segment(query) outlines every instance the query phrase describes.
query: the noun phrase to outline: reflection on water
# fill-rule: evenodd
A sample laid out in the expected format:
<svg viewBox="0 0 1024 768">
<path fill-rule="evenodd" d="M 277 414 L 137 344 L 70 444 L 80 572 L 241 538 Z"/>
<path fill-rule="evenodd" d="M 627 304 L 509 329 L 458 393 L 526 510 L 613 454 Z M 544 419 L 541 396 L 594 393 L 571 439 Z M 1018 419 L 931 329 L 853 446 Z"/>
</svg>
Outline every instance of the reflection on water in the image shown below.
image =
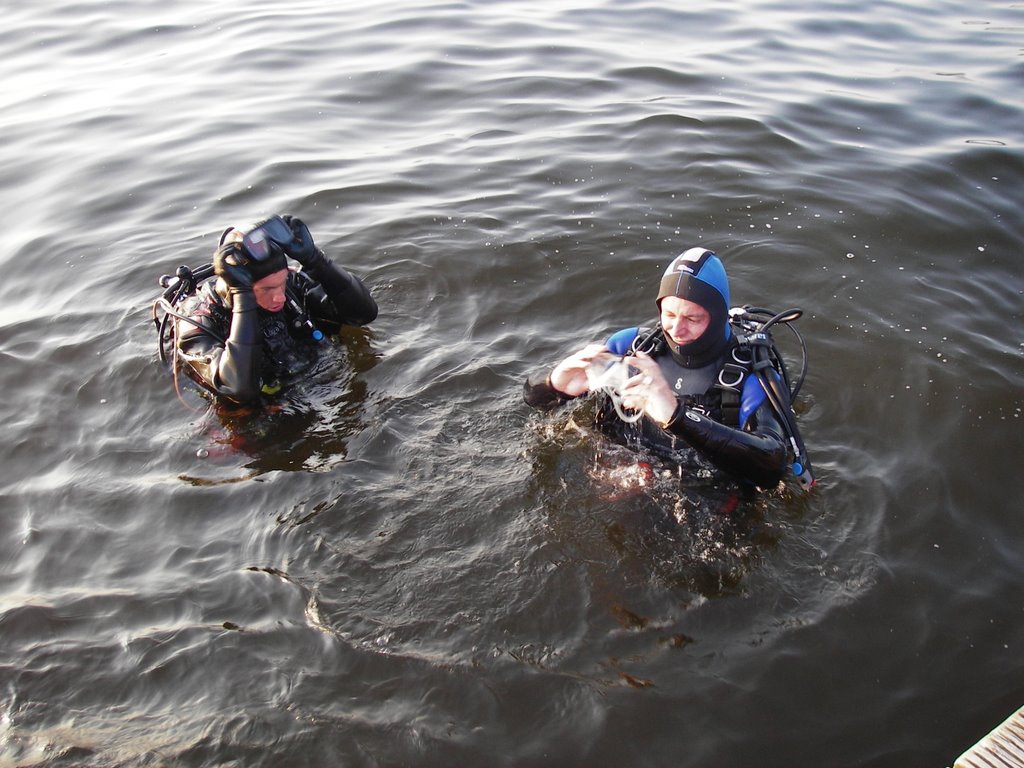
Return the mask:
<svg viewBox="0 0 1024 768">
<path fill-rule="evenodd" d="M 580 563 L 599 562 L 610 568 L 630 567 L 645 581 L 653 579 L 667 588 L 689 591 L 700 597 L 713 599 L 743 593 L 743 577 L 760 560 L 760 547 L 771 547 L 774 534 L 768 521 L 780 499 L 752 492 L 696 463 L 690 466 L 663 460 L 610 443 L 603 435 L 582 425 L 593 422 L 594 414 L 590 404 L 582 401 L 570 413 L 547 417 L 537 427 L 536 443 L 526 454 L 533 468 L 532 483 L 540 497 L 535 504 L 547 514 L 545 518 L 566 558 Z"/>
<path fill-rule="evenodd" d="M 1021 278 L 1020 42 L 1024 21 L 1017 5 L 744 4 L 490 3 L 279 6 L 256 1 L 215 5 L 61 4 L 10 8 L 3 27 L 5 232 L 0 465 L 0 763 L 23 766 L 256 765 L 945 765 L 1019 705 L 1020 472 Z M 802 308 L 811 366 L 797 407 L 820 484 L 814 493 L 745 496 L 713 477 L 668 471 L 594 435 L 584 402 L 552 416 L 532 413 L 520 397 L 524 376 L 617 328 L 650 320 L 655 282 L 672 256 L 693 245 L 711 246 L 726 262 L 735 303 Z M 330 256 L 365 280 L 382 308 L 379 320 L 326 353 L 311 377 L 260 414 L 222 412 L 185 385 L 180 401 L 157 355 L 149 310 L 160 274 L 206 259 L 224 226 L 278 210 L 302 216 Z"/>
<path fill-rule="evenodd" d="M 182 475 L 180 479 L 197 484 L 238 481 L 274 471 L 303 471 L 328 472 L 347 458 L 347 441 L 365 430 L 364 416 L 369 392 L 361 376 L 379 362 L 380 356 L 373 348 L 370 331 L 358 329 L 345 329 L 344 338 L 326 342 L 313 369 L 305 371 L 303 378 L 288 385 L 279 397 L 259 409 L 211 401 L 204 391 L 181 374 L 173 377 L 176 391 L 183 406 L 193 417 L 185 441 L 197 445 L 195 456 L 207 471 L 196 475 Z M 223 478 L 206 477 L 211 469 L 215 477 L 218 469 L 230 473 Z M 232 471 L 240 468 L 246 470 L 243 475 Z"/>
</svg>

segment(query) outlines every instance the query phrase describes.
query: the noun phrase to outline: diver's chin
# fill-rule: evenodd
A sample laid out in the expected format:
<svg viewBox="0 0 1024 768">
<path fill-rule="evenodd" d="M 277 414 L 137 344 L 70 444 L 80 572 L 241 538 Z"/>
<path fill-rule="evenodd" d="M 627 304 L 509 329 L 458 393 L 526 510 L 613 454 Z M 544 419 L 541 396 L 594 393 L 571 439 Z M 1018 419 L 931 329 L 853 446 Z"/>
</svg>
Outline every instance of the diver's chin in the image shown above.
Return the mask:
<svg viewBox="0 0 1024 768">
<path fill-rule="evenodd" d="M 675 346 L 680 347 L 684 347 L 696 341 L 696 339 L 687 339 L 683 340 L 669 334 L 668 337 Z"/>
</svg>

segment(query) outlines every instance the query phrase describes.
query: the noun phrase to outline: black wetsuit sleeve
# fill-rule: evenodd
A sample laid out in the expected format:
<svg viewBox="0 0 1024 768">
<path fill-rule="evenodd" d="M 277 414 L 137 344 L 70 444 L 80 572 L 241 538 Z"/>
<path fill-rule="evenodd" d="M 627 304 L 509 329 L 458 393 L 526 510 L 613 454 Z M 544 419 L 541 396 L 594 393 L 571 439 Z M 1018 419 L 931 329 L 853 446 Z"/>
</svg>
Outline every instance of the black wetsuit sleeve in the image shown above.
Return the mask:
<svg viewBox="0 0 1024 768">
<path fill-rule="evenodd" d="M 318 311 L 319 319 L 332 321 L 340 325 L 365 325 L 375 320 L 378 314 L 378 306 L 367 288 L 359 278 L 330 261 L 321 251 L 318 258 L 301 270 L 322 286 L 333 307 L 334 312 Z"/>
<path fill-rule="evenodd" d="M 550 373 L 545 372 L 541 374 L 535 374 L 527 378 L 524 384 L 524 401 L 532 407 L 544 410 L 550 410 L 574 398 L 560 392 L 553 387 L 550 380 Z"/>
<path fill-rule="evenodd" d="M 217 395 L 238 403 L 252 403 L 259 399 L 261 392 L 260 372 L 262 361 L 262 350 L 256 300 L 251 291 L 234 294 L 228 338 L 222 341 L 209 325 L 210 321 L 208 317 L 198 326 L 192 325 L 182 334 L 180 348 L 192 374 L 202 385 Z"/>
<path fill-rule="evenodd" d="M 778 420 L 767 403 L 760 405 L 753 418 L 754 427 L 751 432 L 726 426 L 686 407 L 680 402 L 672 418 L 664 429 L 682 438 L 714 465 L 729 474 L 763 488 L 773 487 L 782 479 L 787 464 L 788 452 Z"/>
</svg>

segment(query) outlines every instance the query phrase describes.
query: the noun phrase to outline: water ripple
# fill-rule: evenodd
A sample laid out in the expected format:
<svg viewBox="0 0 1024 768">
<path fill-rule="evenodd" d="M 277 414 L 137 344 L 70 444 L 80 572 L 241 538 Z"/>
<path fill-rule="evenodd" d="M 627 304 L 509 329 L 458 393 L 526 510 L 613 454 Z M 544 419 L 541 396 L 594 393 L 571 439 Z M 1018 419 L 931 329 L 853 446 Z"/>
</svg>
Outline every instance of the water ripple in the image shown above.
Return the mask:
<svg viewBox="0 0 1024 768">
<path fill-rule="evenodd" d="M 647 0 L 537 4 L 393 0 L 364 7 L 246 3 L 141 6 L 122 1 L 10 9 L 4 20 L 4 193 L 8 206 L 0 351 L 3 367 L 0 589 L 0 763 L 89 765 L 558 764 L 944 765 L 1003 717 L 1019 670 L 1014 591 L 1020 580 L 1016 461 L 1021 403 L 1021 203 L 1020 6 L 880 4 L 707 3 L 678 8 Z M 638 496 L 612 447 L 588 430 L 587 404 L 547 417 L 521 403 L 521 380 L 584 343 L 655 316 L 654 285 L 670 258 L 692 244 L 713 247 L 727 262 L 736 303 L 802 307 L 812 366 L 797 410 L 821 483 L 809 499 L 786 491 L 749 503 L 735 519 L 707 514 L 729 491 L 701 478 L 667 478 Z M 156 356 L 149 310 L 160 274 L 207 261 L 224 226 L 277 210 L 303 216 L 329 255 L 364 277 L 382 307 L 378 322 L 331 348 L 309 382 L 289 393 L 278 412 L 242 420 L 220 412 L 186 387 L 180 400 Z"/>
</svg>

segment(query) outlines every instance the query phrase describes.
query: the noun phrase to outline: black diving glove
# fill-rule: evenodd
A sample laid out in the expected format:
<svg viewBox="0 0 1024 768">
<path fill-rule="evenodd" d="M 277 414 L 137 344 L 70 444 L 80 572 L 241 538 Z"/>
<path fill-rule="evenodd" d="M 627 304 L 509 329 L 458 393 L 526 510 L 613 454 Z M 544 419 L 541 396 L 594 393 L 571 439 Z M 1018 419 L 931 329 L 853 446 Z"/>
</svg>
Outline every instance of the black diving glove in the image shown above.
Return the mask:
<svg viewBox="0 0 1024 768">
<path fill-rule="evenodd" d="M 247 260 L 238 241 L 221 245 L 215 253 L 213 260 L 214 273 L 221 278 L 233 293 L 247 292 L 251 293 L 255 281 L 252 274 L 245 264 Z"/>
<path fill-rule="evenodd" d="M 316 246 L 308 228 L 301 219 L 283 214 L 282 218 L 292 230 L 293 236 L 292 242 L 282 246 L 286 254 L 299 263 L 307 270 L 313 269 L 321 263 L 325 258 L 322 252 Z"/>
</svg>

